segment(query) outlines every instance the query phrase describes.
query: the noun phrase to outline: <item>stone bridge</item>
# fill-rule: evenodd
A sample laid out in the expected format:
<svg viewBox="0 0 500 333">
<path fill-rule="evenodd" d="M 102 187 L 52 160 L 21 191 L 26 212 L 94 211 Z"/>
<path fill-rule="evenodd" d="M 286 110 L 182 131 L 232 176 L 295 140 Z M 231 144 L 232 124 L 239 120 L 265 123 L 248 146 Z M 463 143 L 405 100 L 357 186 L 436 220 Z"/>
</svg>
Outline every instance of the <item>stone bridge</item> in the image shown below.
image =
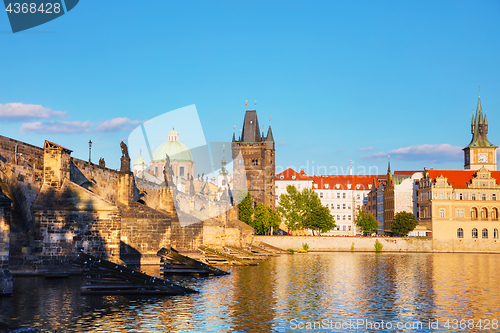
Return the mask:
<svg viewBox="0 0 500 333">
<path fill-rule="evenodd" d="M 31 260 L 73 258 L 78 251 L 84 250 L 117 262 L 121 260 L 127 263 L 160 263 L 156 253 L 161 246 L 171 246 L 183 252 L 195 252 L 200 245 L 219 247 L 225 245 L 242 246 L 253 241 L 253 229 L 238 220 L 238 212 L 227 201 L 213 202 L 200 197 L 189 195 L 139 179 L 135 179 L 130 169 L 130 158 L 122 155 L 120 171 L 111 169 L 72 157 L 71 150 L 49 141 L 45 141 L 43 147 L 38 147 L 0 135 L 0 190 L 13 202 L 2 208 L 3 217 L 0 223 L 0 255 L 7 253 L 11 264 Z"/>
</svg>

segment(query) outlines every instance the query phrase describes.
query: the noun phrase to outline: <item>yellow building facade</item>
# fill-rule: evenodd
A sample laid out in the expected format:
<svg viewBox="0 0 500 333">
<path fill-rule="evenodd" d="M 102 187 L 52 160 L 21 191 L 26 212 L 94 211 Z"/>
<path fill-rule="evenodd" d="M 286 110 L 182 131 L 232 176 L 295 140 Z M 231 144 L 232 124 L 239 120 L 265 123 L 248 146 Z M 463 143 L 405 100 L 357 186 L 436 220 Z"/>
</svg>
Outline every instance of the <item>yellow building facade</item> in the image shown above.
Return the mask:
<svg viewBox="0 0 500 333">
<path fill-rule="evenodd" d="M 470 144 L 464 148 L 464 170 L 430 170 L 424 169 L 423 176 L 419 184 L 418 195 L 419 227 L 424 228 L 432 232 L 434 250 L 441 251 L 489 251 L 496 252 L 500 251 L 499 231 L 500 227 L 499 215 L 500 207 L 500 171 L 496 171 L 496 146 L 490 143 L 486 136 L 488 130 L 486 117 L 482 112 L 480 98 L 478 104 L 476 112 L 472 119 L 471 130 L 473 136 Z"/>
</svg>

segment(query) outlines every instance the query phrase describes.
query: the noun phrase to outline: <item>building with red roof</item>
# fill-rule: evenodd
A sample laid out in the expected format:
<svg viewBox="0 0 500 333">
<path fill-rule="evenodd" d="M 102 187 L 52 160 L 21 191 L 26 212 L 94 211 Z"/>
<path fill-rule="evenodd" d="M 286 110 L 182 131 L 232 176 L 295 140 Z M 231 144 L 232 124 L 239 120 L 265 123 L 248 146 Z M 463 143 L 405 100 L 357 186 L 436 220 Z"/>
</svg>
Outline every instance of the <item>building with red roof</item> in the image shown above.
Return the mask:
<svg viewBox="0 0 500 333">
<path fill-rule="evenodd" d="M 301 191 L 305 188 L 312 189 L 317 193 L 323 205 L 329 209 L 335 220 L 337 227 L 324 235 L 356 235 L 357 231 L 354 222 L 356 215 L 356 210 L 362 207 L 365 199 L 372 186 L 374 178 L 378 178 L 385 177 L 385 175 L 377 175 L 373 176 L 363 175 L 318 175 L 310 176 L 306 175 L 304 171 L 297 172 L 289 167 L 288 169 L 276 175 L 276 205 L 279 205 L 279 196 L 286 193 L 286 187 L 290 185 L 294 186 Z"/>
<path fill-rule="evenodd" d="M 469 145 L 464 148 L 464 170 L 430 170 L 424 169 L 423 176 L 420 181 L 418 193 L 418 205 L 419 227 L 432 231 L 434 251 L 458 252 L 475 251 L 483 251 L 500 252 L 500 245 L 498 241 L 500 226 L 499 218 L 500 202 L 500 171 L 496 171 L 496 151 L 497 147 L 489 142 L 486 136 L 488 132 L 488 125 L 486 117 L 482 112 L 480 97 L 478 103 L 476 113 L 471 122 L 471 132 L 473 136 Z"/>
</svg>

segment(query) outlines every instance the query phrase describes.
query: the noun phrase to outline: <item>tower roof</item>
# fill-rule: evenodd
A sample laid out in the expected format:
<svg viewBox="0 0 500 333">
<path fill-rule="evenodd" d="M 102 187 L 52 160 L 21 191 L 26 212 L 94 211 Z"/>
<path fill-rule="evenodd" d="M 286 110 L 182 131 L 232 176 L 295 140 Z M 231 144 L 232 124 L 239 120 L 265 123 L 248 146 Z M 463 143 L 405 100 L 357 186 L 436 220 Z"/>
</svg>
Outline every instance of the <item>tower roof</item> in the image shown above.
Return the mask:
<svg viewBox="0 0 500 333">
<path fill-rule="evenodd" d="M 483 115 L 480 97 L 479 95 L 476 112 L 471 123 L 473 136 L 471 141 L 466 148 L 473 148 L 471 147 L 480 148 L 496 148 L 497 146 L 490 143 L 487 138 L 488 128 L 487 122 L 486 115 Z"/>
<path fill-rule="evenodd" d="M 256 110 L 247 110 L 245 116 L 243 125 L 242 134 L 240 140 L 243 142 L 261 142 L 261 138 L 258 121 Z"/>
</svg>

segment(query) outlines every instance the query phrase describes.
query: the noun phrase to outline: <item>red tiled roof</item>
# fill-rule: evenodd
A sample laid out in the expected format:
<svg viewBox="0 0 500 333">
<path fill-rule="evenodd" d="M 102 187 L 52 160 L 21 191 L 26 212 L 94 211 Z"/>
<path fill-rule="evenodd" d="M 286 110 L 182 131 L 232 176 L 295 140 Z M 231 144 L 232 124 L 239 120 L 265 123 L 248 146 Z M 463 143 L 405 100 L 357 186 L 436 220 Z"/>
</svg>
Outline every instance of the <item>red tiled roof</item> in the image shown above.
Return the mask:
<svg viewBox="0 0 500 333">
<path fill-rule="evenodd" d="M 300 173 L 298 173 L 294 170 L 291 168 L 289 168 L 284 171 L 276 175 L 275 179 L 277 180 L 281 180 L 281 176 L 283 176 L 283 180 L 291 180 L 293 175 L 296 178 L 292 180 L 296 180 L 312 180 L 311 178 L 307 176 L 303 170 L 302 169 Z"/>
<path fill-rule="evenodd" d="M 433 180 L 440 176 L 446 177 L 448 182 L 454 188 L 464 188 L 462 189 L 468 188 L 466 184 L 470 184 L 475 175 L 477 171 L 475 170 L 428 170 L 429 177 Z M 491 171 L 491 177 L 495 178 L 497 183 L 500 179 L 500 171 Z"/>
<path fill-rule="evenodd" d="M 394 171 L 393 175 L 412 175 L 419 172 L 423 172 L 421 170 L 419 171 Z"/>
<path fill-rule="evenodd" d="M 324 176 L 312 176 L 313 183 L 318 185 L 317 189 L 326 189 L 326 185 L 328 185 L 328 189 L 352 189 L 367 190 L 371 189 L 373 182 L 373 178 L 377 179 L 381 176 L 377 175 L 370 175 L 372 176 L 364 175 L 328 175 Z"/>
</svg>

